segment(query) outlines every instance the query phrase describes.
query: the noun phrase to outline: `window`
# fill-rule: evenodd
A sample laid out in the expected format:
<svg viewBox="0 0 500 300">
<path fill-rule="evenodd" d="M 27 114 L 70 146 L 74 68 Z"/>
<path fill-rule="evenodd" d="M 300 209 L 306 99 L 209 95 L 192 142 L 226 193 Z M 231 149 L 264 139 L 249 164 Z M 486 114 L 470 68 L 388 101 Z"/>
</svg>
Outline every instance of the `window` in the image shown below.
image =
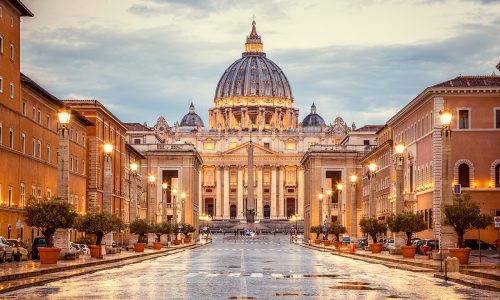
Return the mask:
<svg viewBox="0 0 500 300">
<path fill-rule="evenodd" d="M 78 159 L 75 159 L 75 172 L 78 173 Z"/>
<path fill-rule="evenodd" d="M 11 207 L 12 206 L 13 190 L 12 186 L 9 186 L 8 195 L 8 207 Z"/>
<path fill-rule="evenodd" d="M 500 163 L 495 166 L 495 187 L 500 187 Z"/>
<path fill-rule="evenodd" d="M 460 184 L 462 188 L 467 187 L 467 188 L 470 187 L 470 176 L 469 169 L 470 171 L 469 165 L 465 164 L 467 163 L 463 163 L 459 165 L 458 172 L 458 183 Z"/>
<path fill-rule="evenodd" d="M 0 34 L 0 54 L 3 54 L 3 48 L 4 40 L 3 35 Z"/>
<path fill-rule="evenodd" d="M 141 139 L 134 139 L 133 142 L 135 144 L 141 144 Z"/>
<path fill-rule="evenodd" d="M 20 206 L 23 207 L 25 206 L 25 184 L 23 183 L 21 183 L 20 188 L 20 199 L 21 201 Z"/>
<path fill-rule="evenodd" d="M 50 144 L 47 144 L 47 162 L 49 162 L 50 164 L 51 160 L 51 149 Z"/>
<path fill-rule="evenodd" d="M 79 135 L 77 130 L 75 134 L 76 135 L 75 138 L 76 143 L 80 142 L 79 141 Z"/>
<path fill-rule="evenodd" d="M 51 189 L 49 188 L 47 188 L 47 193 L 46 194 L 48 198 L 51 198 L 52 196 Z"/>
<path fill-rule="evenodd" d="M 50 117 L 47 113 L 46 118 L 46 127 L 49 128 L 50 128 Z"/>
<path fill-rule="evenodd" d="M 10 85 L 10 98 L 14 98 L 14 83 L 11 82 Z"/>
<path fill-rule="evenodd" d="M 499 109 L 495 109 L 495 128 L 500 129 L 500 107 Z"/>
<path fill-rule="evenodd" d="M 85 146 L 86 140 L 86 139 L 85 135 L 82 135 L 82 145 Z"/>
<path fill-rule="evenodd" d="M 41 159 L 42 158 L 41 151 L 41 143 L 38 139 L 37 144 L 37 149 L 38 155 L 38 159 Z"/>
<path fill-rule="evenodd" d="M 367 146 L 371 145 L 370 144 L 369 140 L 363 140 L 363 145 Z"/>
<path fill-rule="evenodd" d="M 11 61 L 14 61 L 15 56 L 14 58 L 14 56 L 15 48 L 13 43 L 10 43 L 10 57 Z"/>
<path fill-rule="evenodd" d="M 82 160 L 82 175 L 85 175 L 86 170 L 85 167 L 85 160 Z"/>
<path fill-rule="evenodd" d="M 73 159 L 71 156 L 70 161 L 70 170 L 73 171 Z"/>
<path fill-rule="evenodd" d="M 232 149 L 236 148 L 238 144 L 237 142 L 230 142 L 229 144 L 229 148 Z"/>
<path fill-rule="evenodd" d="M 268 149 L 270 149 L 270 143 L 264 143 L 264 147 Z"/>
<path fill-rule="evenodd" d="M 0 145 L 2 145 L 2 123 L 0 123 Z"/>
<path fill-rule="evenodd" d="M 38 123 L 41 124 L 41 112 L 38 108 L 37 119 Z"/>
<path fill-rule="evenodd" d="M 0 76 L 0 93 L 3 93 L 3 77 Z"/>
<path fill-rule="evenodd" d="M 35 159 L 36 155 L 36 141 L 34 138 L 32 141 L 32 155 Z"/>
<path fill-rule="evenodd" d="M 35 197 L 36 195 L 36 187 L 32 185 L 31 190 L 31 196 Z"/>
<path fill-rule="evenodd" d="M 468 129 L 469 127 L 469 110 L 459 110 L 459 116 L 458 120 L 459 124 L 458 125 L 459 129 Z"/>
<path fill-rule="evenodd" d="M 41 187 L 37 187 L 37 198 L 39 201 L 42 197 L 42 191 Z"/>
<path fill-rule="evenodd" d="M 22 133 L 22 143 L 21 150 L 24 155 L 26 152 L 26 140 L 25 133 Z"/>
<path fill-rule="evenodd" d="M 9 133 L 9 147 L 13 149 L 14 147 L 14 131 L 11 127 Z"/>
<path fill-rule="evenodd" d="M 35 120 L 36 116 L 36 109 L 33 105 L 32 110 L 32 119 Z"/>
<path fill-rule="evenodd" d="M 23 116 L 26 116 L 26 109 L 27 111 L 26 107 L 27 107 L 26 101 L 23 101 L 22 104 L 22 112 Z"/>
</svg>

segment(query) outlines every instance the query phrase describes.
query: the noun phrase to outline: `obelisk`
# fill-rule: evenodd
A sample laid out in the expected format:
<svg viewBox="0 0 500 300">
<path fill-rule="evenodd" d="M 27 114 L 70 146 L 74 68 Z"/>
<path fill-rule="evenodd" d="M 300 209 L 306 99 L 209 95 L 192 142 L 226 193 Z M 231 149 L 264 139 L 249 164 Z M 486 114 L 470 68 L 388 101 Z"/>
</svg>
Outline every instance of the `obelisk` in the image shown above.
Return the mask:
<svg viewBox="0 0 500 300">
<path fill-rule="evenodd" d="M 247 175 L 248 182 L 246 208 L 246 215 L 247 223 L 254 223 L 255 210 L 254 195 L 254 170 L 253 155 L 253 151 L 252 136 L 251 138 L 253 127 L 251 122 L 249 128 L 250 137 L 247 151 L 248 153 L 248 177 Z"/>
</svg>

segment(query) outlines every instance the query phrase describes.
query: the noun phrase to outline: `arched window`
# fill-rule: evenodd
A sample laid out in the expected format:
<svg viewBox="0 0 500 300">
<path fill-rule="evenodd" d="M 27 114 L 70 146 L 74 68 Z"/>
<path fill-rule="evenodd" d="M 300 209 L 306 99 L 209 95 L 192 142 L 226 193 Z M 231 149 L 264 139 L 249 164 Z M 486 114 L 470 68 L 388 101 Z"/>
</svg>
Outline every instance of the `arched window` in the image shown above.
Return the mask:
<svg viewBox="0 0 500 300">
<path fill-rule="evenodd" d="M 470 171 L 469 165 L 465 164 L 467 163 L 463 163 L 459 165 L 458 170 L 458 183 L 463 187 L 470 187 L 470 175 L 469 171 Z"/>
<path fill-rule="evenodd" d="M 234 204 L 230 206 L 230 219 L 236 219 L 237 211 L 237 209 L 236 204 L 235 206 Z"/>
<path fill-rule="evenodd" d="M 270 219 L 270 207 L 269 205 L 265 205 L 263 211 L 264 215 L 264 219 Z"/>
<path fill-rule="evenodd" d="M 500 163 L 495 166 L 495 187 L 500 187 Z"/>
</svg>

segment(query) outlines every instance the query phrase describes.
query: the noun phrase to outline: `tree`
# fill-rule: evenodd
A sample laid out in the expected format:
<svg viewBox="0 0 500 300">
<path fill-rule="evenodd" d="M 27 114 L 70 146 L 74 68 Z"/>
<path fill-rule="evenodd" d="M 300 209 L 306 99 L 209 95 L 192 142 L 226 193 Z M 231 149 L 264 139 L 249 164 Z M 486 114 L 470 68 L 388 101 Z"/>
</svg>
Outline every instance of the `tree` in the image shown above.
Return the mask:
<svg viewBox="0 0 500 300">
<path fill-rule="evenodd" d="M 94 211 L 90 212 L 83 216 L 81 216 L 76 219 L 75 228 L 80 231 L 83 231 L 88 234 L 95 234 L 96 238 L 96 245 L 101 245 L 102 240 L 103 236 L 111 232 L 116 231 L 122 230 L 124 228 L 124 224 L 120 218 L 116 215 L 104 211 L 102 212 Z"/>
<path fill-rule="evenodd" d="M 360 223 L 361 230 L 364 234 L 368 234 L 372 237 L 373 243 L 377 243 L 377 234 L 382 234 L 386 232 L 387 230 L 387 225 L 385 222 L 381 221 L 374 217 L 370 218 L 365 218 L 361 219 L 359 225 Z"/>
<path fill-rule="evenodd" d="M 455 198 L 452 204 L 444 206 L 445 224 L 450 225 L 453 227 L 457 235 L 457 244 L 458 248 L 464 248 L 463 241 L 463 237 L 466 232 L 473 229 L 483 229 L 492 224 L 493 220 L 492 216 L 485 214 L 481 214 L 479 205 L 473 202 L 470 194 L 463 194 L 460 196 Z"/>
<path fill-rule="evenodd" d="M 182 232 L 188 236 L 189 237 L 191 237 L 192 233 L 194 233 L 196 230 L 197 229 L 190 224 L 183 224 L 182 227 Z"/>
<path fill-rule="evenodd" d="M 25 209 L 24 217 L 27 225 L 40 228 L 45 239 L 47 247 L 53 247 L 53 237 L 57 229 L 66 229 L 72 227 L 77 216 L 77 214 L 74 210 L 73 206 L 67 202 L 59 198 L 50 198 L 44 197 L 40 202 L 32 195 L 28 200 Z"/>
<path fill-rule="evenodd" d="M 342 234 L 346 233 L 346 227 L 343 226 L 338 223 L 333 223 L 328 229 L 327 233 L 329 234 L 333 234 L 336 238 L 337 242 L 340 242 L 339 235 Z"/>
<path fill-rule="evenodd" d="M 318 226 L 311 226 L 310 229 L 310 233 L 316 233 L 316 239 L 319 239 L 319 236 L 322 230 L 322 228 L 319 224 Z"/>
<path fill-rule="evenodd" d="M 150 227 L 146 220 L 142 219 L 137 219 L 130 223 L 130 232 L 136 234 L 138 234 L 138 243 L 143 243 L 144 241 L 144 236 L 150 231 Z"/>
<path fill-rule="evenodd" d="M 171 224 L 167 222 L 164 221 L 164 222 L 151 225 L 150 232 L 154 233 L 156 236 L 156 241 L 159 242 L 160 242 L 161 235 L 166 234 L 171 234 L 173 229 Z"/>
<path fill-rule="evenodd" d="M 411 211 L 404 211 L 395 215 L 391 215 L 387 220 L 387 224 L 389 228 L 392 232 L 404 232 L 406 235 L 406 246 L 411 246 L 412 242 L 411 240 L 413 233 L 418 232 L 425 230 L 427 226 L 425 222 L 421 213 L 415 213 Z"/>
</svg>

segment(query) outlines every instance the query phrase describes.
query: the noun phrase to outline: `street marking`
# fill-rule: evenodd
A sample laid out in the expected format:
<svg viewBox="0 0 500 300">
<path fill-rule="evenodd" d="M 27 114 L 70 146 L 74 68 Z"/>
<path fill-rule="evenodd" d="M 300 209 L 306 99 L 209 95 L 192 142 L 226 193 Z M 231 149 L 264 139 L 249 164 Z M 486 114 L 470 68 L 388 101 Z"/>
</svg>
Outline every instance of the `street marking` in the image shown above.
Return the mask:
<svg viewBox="0 0 500 300">
<path fill-rule="evenodd" d="M 200 273 L 189 273 L 184 277 L 189 278 L 191 278 L 196 276 Z"/>
<path fill-rule="evenodd" d="M 283 274 L 272 274 L 270 275 L 274 278 L 283 278 Z"/>
<path fill-rule="evenodd" d="M 209 277 L 216 277 L 220 275 L 219 273 L 210 273 L 206 276 Z"/>
<path fill-rule="evenodd" d="M 229 272 L 228 277 L 238 277 L 242 274 L 240 273 L 230 273 Z"/>
<path fill-rule="evenodd" d="M 251 273 L 251 277 L 263 277 L 263 274 L 261 273 Z"/>
<path fill-rule="evenodd" d="M 292 273 L 291 278 L 303 278 L 303 275 L 301 274 L 293 274 Z"/>
</svg>

